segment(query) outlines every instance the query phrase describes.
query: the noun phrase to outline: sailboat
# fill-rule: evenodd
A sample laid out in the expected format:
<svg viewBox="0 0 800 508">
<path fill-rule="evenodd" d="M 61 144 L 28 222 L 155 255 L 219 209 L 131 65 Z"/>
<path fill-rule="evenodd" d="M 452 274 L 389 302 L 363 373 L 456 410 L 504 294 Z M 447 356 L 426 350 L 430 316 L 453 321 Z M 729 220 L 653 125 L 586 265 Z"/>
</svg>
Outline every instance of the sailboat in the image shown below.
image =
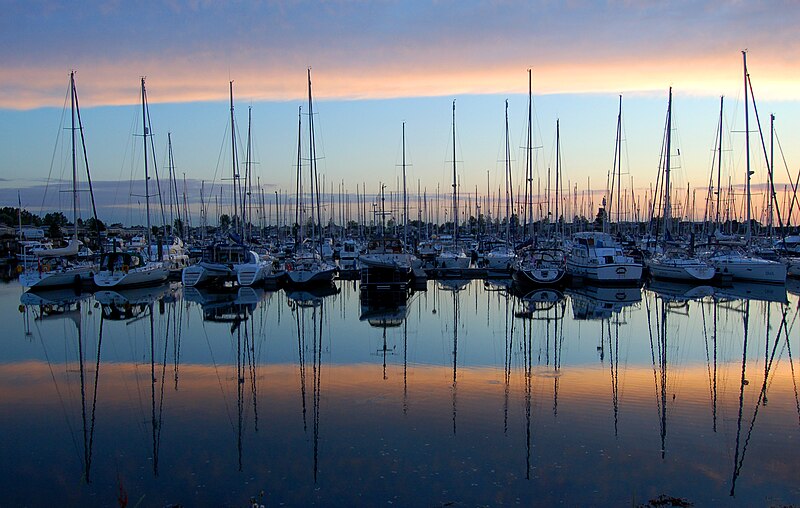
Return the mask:
<svg viewBox="0 0 800 508">
<path fill-rule="evenodd" d="M 229 235 L 229 240 L 212 242 L 204 248 L 201 261 L 194 265 L 186 267 L 181 274 L 182 283 L 188 287 L 197 287 L 222 284 L 233 280 L 241 286 L 252 286 L 263 282 L 272 273 L 271 265 L 256 252 L 248 247 L 243 240 L 244 227 L 239 228 L 244 222 L 237 213 L 240 202 L 238 162 L 236 148 L 236 131 L 234 113 L 233 80 L 229 83 L 230 103 L 231 139 L 234 213 L 236 234 Z M 244 216 L 245 200 L 241 199 L 242 216 Z M 250 164 L 249 155 L 250 140 L 248 137 L 248 165 Z"/>
<path fill-rule="evenodd" d="M 459 270 L 470 268 L 471 259 L 459 244 L 458 186 L 456 160 L 456 103 L 453 99 L 452 114 L 453 127 L 452 131 L 453 137 L 453 180 L 452 207 L 453 237 L 449 242 L 443 243 L 441 251 L 435 256 L 435 263 L 438 268 Z"/>
<path fill-rule="evenodd" d="M 508 119 L 508 99 L 505 102 L 505 171 L 506 205 L 506 224 L 504 237 L 504 241 L 494 245 L 489 252 L 485 254 L 484 261 L 487 269 L 491 271 L 498 271 L 507 272 L 511 271 L 512 266 L 516 259 L 516 253 L 512 247 L 511 228 L 512 213 L 511 204 L 513 198 L 511 190 L 511 160 L 509 134 Z"/>
<path fill-rule="evenodd" d="M 32 251 L 31 259 L 24 261 L 23 268 L 19 278 L 21 285 L 32 289 L 49 288 L 78 285 L 91 281 L 97 266 L 94 261 L 79 260 L 78 256 L 82 243 L 78 238 L 78 195 L 77 182 L 76 131 L 80 129 L 84 160 L 87 160 L 78 104 L 78 100 L 73 71 L 70 75 L 69 89 L 71 105 L 72 189 L 73 218 L 74 232 L 66 247 L 37 249 Z"/>
<path fill-rule="evenodd" d="M 295 251 L 291 259 L 285 263 L 285 270 L 288 281 L 291 285 L 324 284 L 330 284 L 338 272 L 338 267 L 324 260 L 317 249 L 312 245 L 307 245 L 305 241 L 305 208 L 303 204 L 303 184 L 302 175 L 301 136 L 302 132 L 301 119 L 299 114 L 298 127 L 297 181 L 297 207 L 296 211 L 299 236 L 295 245 Z M 310 69 L 308 69 L 309 145 L 311 212 L 312 223 L 319 234 L 319 245 L 322 244 L 321 222 L 319 196 L 319 187 L 317 171 L 315 141 L 313 122 L 313 114 L 312 87 Z"/>
<path fill-rule="evenodd" d="M 187 249 L 181 237 L 182 231 L 176 231 L 173 229 L 170 234 L 166 236 L 165 240 L 149 246 L 149 258 L 163 262 L 169 271 L 171 276 L 179 277 L 183 269 L 190 265 L 190 260 Z M 170 212 L 173 208 L 173 204 L 177 204 L 177 184 L 175 180 L 174 169 L 174 162 L 171 133 L 168 133 L 169 182 Z M 178 221 L 182 222 L 180 214 L 180 207 L 178 207 Z"/>
<path fill-rule="evenodd" d="M 672 106 L 672 90 L 670 86 L 667 114 L 664 157 L 665 162 L 664 171 L 664 206 L 663 213 L 664 231 L 663 252 L 652 257 L 647 263 L 651 275 L 656 278 L 689 281 L 707 281 L 715 277 L 715 268 L 699 258 L 688 253 L 683 248 L 673 245 L 671 249 L 667 241 L 670 237 L 671 221 L 670 179 Z"/>
<path fill-rule="evenodd" d="M 787 266 L 781 262 L 765 259 L 754 255 L 737 245 L 725 245 L 721 244 L 706 254 L 706 259 L 715 269 L 717 274 L 730 277 L 734 280 L 740 280 L 784 284 L 787 274 Z M 752 227 L 751 212 L 751 177 L 753 173 L 751 169 L 749 131 L 749 113 L 748 98 L 752 95 L 749 89 L 750 79 L 747 69 L 746 54 L 743 50 L 744 87 L 746 182 L 746 233 L 745 240 L 746 248 L 750 247 Z"/>
<path fill-rule="evenodd" d="M 151 258 L 149 248 L 143 252 L 135 250 L 106 252 L 102 255 L 99 270 L 94 276 L 94 284 L 102 288 L 160 284 L 166 281 L 169 275 L 169 269 L 163 261 Z M 150 219 L 150 206 L 148 152 L 148 138 L 152 135 L 148 128 L 148 120 L 149 116 L 144 76 L 141 81 L 143 144 L 144 178 L 145 189 L 147 237 L 147 246 L 153 245 L 151 239 L 152 235 Z"/>
<path fill-rule="evenodd" d="M 380 237 L 372 239 L 368 244 L 366 252 L 359 255 L 359 261 L 362 266 L 362 281 L 366 270 L 369 279 L 393 279 L 395 275 L 407 280 L 411 273 L 414 265 L 418 263 L 417 257 L 407 251 L 408 214 L 406 188 L 405 184 L 406 170 L 405 135 L 405 121 L 402 125 L 402 163 L 404 184 L 403 188 L 404 206 L 404 240 L 387 235 L 385 225 L 384 190 L 385 186 L 381 185 L 381 233 Z"/>
<path fill-rule="evenodd" d="M 566 272 L 566 260 L 563 250 L 558 248 L 538 246 L 534 237 L 535 232 L 531 231 L 528 240 L 529 245 L 520 251 L 514 264 L 512 275 L 516 282 L 523 285 L 544 286 L 553 286 L 562 283 Z M 528 131 L 526 151 L 526 194 L 528 198 L 528 223 L 533 227 L 533 219 L 532 215 L 533 205 L 532 201 L 533 191 L 532 184 L 533 180 L 532 133 L 532 72 L 529 68 L 528 73 L 529 80 L 528 109 Z M 557 175 L 560 168 L 560 123 L 557 122 L 556 169 Z"/>
</svg>

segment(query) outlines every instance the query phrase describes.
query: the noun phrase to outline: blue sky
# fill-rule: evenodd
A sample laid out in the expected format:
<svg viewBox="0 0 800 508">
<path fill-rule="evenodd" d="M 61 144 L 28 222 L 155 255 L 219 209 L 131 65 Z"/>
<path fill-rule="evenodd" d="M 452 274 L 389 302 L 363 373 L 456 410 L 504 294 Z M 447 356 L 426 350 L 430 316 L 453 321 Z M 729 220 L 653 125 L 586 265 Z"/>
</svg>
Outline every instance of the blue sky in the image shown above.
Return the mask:
<svg viewBox="0 0 800 508">
<path fill-rule="evenodd" d="M 554 162 L 555 121 L 560 118 L 565 179 L 601 189 L 612 163 L 618 93 L 624 94 L 625 163 L 637 187 L 646 187 L 656 176 L 669 85 L 675 87 L 675 134 L 682 152 L 676 183 L 702 185 L 707 181 L 721 94 L 726 100 L 726 139 L 733 182 L 744 173 L 741 50 L 748 48 L 748 62 L 763 123 L 772 111 L 790 171 L 796 173 L 800 149 L 792 136 L 800 130 L 800 46 L 794 34 L 800 15 L 794 2 L 367 2 L 85 2 L 78 10 L 69 2 L 5 2 L 0 28 L 0 132 L 4 141 L 0 153 L 0 202 L 15 205 L 18 187 L 32 209 L 42 204 L 40 194 L 23 189 L 47 179 L 56 141 L 70 68 L 76 70 L 93 180 L 123 182 L 114 202 L 136 201 L 125 193 L 128 179 L 140 176 L 140 154 L 137 147 L 139 77 L 146 76 L 159 163 L 165 160 L 167 131 L 172 131 L 177 170 L 194 180 L 217 180 L 230 174 L 227 97 L 229 80 L 234 80 L 238 129 L 245 133 L 247 108 L 252 105 L 259 175 L 267 189 L 293 189 L 298 109 L 306 95 L 306 67 L 312 67 L 321 168 L 328 183 L 342 181 L 352 193 L 361 182 L 374 194 L 381 182 L 394 183 L 399 173 L 401 123 L 406 121 L 409 179 L 431 191 L 449 186 L 451 103 L 457 100 L 458 158 L 463 190 L 485 189 L 487 173 L 493 190 L 503 183 L 504 101 L 508 98 L 515 173 L 521 176 L 526 119 L 527 68 L 532 68 L 540 175 Z M 66 168 L 58 157 L 50 177 L 63 176 Z M 758 180 L 764 181 L 763 161 L 754 157 Z"/>
</svg>

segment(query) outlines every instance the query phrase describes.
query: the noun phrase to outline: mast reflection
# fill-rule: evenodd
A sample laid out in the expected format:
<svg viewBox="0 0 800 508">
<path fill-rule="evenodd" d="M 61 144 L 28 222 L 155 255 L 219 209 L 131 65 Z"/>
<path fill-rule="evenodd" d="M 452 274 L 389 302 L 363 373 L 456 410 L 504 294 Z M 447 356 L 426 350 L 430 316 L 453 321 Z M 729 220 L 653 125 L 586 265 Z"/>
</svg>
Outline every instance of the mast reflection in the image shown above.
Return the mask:
<svg viewBox="0 0 800 508">
<path fill-rule="evenodd" d="M 237 403 L 237 409 L 235 429 L 238 471 L 243 471 L 243 435 L 245 428 L 245 408 L 248 398 L 251 398 L 254 430 L 258 432 L 258 397 L 257 380 L 258 360 L 255 347 L 255 326 L 252 317 L 259 304 L 264 301 L 268 293 L 261 288 L 239 287 L 212 291 L 204 288 L 184 288 L 184 298 L 201 306 L 204 323 L 225 324 L 236 352 L 235 378 Z M 249 394 L 245 391 L 249 388 Z"/>
<path fill-rule="evenodd" d="M 437 282 L 440 289 L 451 294 L 453 305 L 453 319 L 452 323 L 453 331 L 453 348 L 452 352 L 453 358 L 453 373 L 451 390 L 452 394 L 452 419 L 453 435 L 457 434 L 457 386 L 458 328 L 460 321 L 460 292 L 469 284 L 469 280 L 457 279 L 444 279 Z"/>
<path fill-rule="evenodd" d="M 312 468 L 314 483 L 318 482 L 319 466 L 319 447 L 321 383 L 322 376 L 321 361 L 323 342 L 323 327 L 325 312 L 325 296 L 338 293 L 338 290 L 332 292 L 328 290 L 324 296 L 306 291 L 287 293 L 289 309 L 294 313 L 298 340 L 299 360 L 301 375 L 301 391 L 304 432 L 307 428 L 306 419 L 306 376 L 305 355 L 308 349 L 308 334 L 311 333 L 312 371 L 312 431 L 313 457 Z"/>
<path fill-rule="evenodd" d="M 84 335 L 84 321 L 91 313 L 91 307 L 85 304 L 91 294 L 69 289 L 58 289 L 43 291 L 27 291 L 20 296 L 21 310 L 24 315 L 25 333 L 29 338 L 34 335 L 30 319 L 31 317 L 43 348 L 56 390 L 60 397 L 61 391 L 58 385 L 39 324 L 64 319 L 71 321 L 75 325 L 79 381 L 81 398 L 81 424 L 83 449 L 80 460 L 82 465 L 82 481 L 91 485 L 91 472 L 96 418 L 97 398 L 103 337 L 103 320 L 101 315 L 95 358 L 93 382 L 90 389 L 91 393 L 87 396 L 87 344 Z M 68 359 L 65 372 L 70 373 Z M 62 406 L 67 420 L 66 406 Z"/>
</svg>

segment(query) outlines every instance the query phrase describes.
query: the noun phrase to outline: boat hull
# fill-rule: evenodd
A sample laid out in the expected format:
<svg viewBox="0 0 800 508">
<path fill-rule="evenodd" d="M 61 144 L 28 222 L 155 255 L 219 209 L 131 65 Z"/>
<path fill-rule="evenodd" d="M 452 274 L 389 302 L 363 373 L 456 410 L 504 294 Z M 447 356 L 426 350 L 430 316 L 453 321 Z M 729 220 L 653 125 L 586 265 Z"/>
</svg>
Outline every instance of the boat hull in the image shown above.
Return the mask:
<svg viewBox="0 0 800 508">
<path fill-rule="evenodd" d="M 54 288 L 60 287 L 77 286 L 84 284 L 91 284 L 94 274 L 97 270 L 97 266 L 87 266 L 85 267 L 74 267 L 58 271 L 39 272 L 38 270 L 29 270 L 21 273 L 19 278 L 20 284 L 24 287 L 35 289 Z"/>
<path fill-rule="evenodd" d="M 263 262 L 240 264 L 235 267 L 237 281 L 240 286 L 253 286 L 263 282 L 269 274 L 269 263 L 261 261 Z"/>
<path fill-rule="evenodd" d="M 717 275 L 724 276 L 729 276 L 736 280 L 756 282 L 774 283 L 779 284 L 785 282 L 787 275 L 787 267 L 782 263 L 762 259 L 748 258 L 741 258 L 739 259 L 722 259 L 710 261 L 716 271 Z"/>
<path fill-rule="evenodd" d="M 648 264 L 648 268 L 651 275 L 656 278 L 663 279 L 685 281 L 709 281 L 715 277 L 716 271 L 714 267 L 703 263 L 685 263 L 655 260 L 651 260 Z"/>
<path fill-rule="evenodd" d="M 102 288 L 113 287 L 127 287 L 153 285 L 161 284 L 167 281 L 169 274 L 169 270 L 159 263 L 158 266 L 148 266 L 137 269 L 127 271 L 127 272 L 119 270 L 113 271 L 102 271 L 94 275 L 94 281 L 95 285 Z"/>
<path fill-rule="evenodd" d="M 639 282 L 642 276 L 642 266 L 635 263 L 613 263 L 601 265 L 599 264 L 581 264 L 568 259 L 567 264 L 567 272 L 574 277 L 579 277 L 590 281 L 621 284 L 635 284 Z"/>
<path fill-rule="evenodd" d="M 183 284 L 188 287 L 198 287 L 231 280 L 234 276 L 233 272 L 227 265 L 214 263 L 201 262 L 186 268 L 182 271 L 181 278 Z"/>
<path fill-rule="evenodd" d="M 541 267 L 527 269 L 521 268 L 514 271 L 513 276 L 514 280 L 521 284 L 539 286 L 552 286 L 559 285 L 563 281 L 566 271 L 562 268 L 553 268 Z"/>
<path fill-rule="evenodd" d="M 335 277 L 337 270 L 334 266 L 333 268 L 308 269 L 302 268 L 287 269 L 286 274 L 289 284 L 294 285 L 301 285 L 327 283 L 331 283 Z"/>
</svg>

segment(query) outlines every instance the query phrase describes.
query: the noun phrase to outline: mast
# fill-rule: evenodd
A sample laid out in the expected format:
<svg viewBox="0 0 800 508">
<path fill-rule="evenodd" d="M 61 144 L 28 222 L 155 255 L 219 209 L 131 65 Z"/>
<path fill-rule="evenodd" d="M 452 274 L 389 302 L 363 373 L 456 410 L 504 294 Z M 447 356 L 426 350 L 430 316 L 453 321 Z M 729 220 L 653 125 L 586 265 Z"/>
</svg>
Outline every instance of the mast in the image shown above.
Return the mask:
<svg viewBox="0 0 800 508">
<path fill-rule="evenodd" d="M 175 158 L 172 151 L 172 133 L 167 131 L 167 139 L 169 162 L 169 178 L 171 191 L 170 196 L 169 210 L 170 218 L 173 221 L 172 234 L 175 235 L 174 226 L 175 225 L 172 208 L 172 199 L 175 198 L 175 211 L 177 212 L 179 221 L 183 230 L 180 232 L 180 236 L 186 237 L 186 224 L 183 222 L 188 218 L 181 215 L 181 209 L 180 200 L 178 197 L 178 176 L 175 172 Z M 186 200 L 186 172 L 183 175 L 183 185 L 184 207 Z"/>
<path fill-rule="evenodd" d="M 295 222 L 298 226 L 298 236 L 295 236 L 295 250 L 304 238 L 304 225 L 302 191 L 302 157 L 301 148 L 302 126 L 302 105 L 298 109 L 298 135 L 297 158 L 296 210 L 295 213 Z"/>
<path fill-rule="evenodd" d="M 511 242 L 510 226 L 511 222 L 510 205 L 511 166 L 510 157 L 509 127 L 508 122 L 508 101 L 506 98 L 505 105 L 505 150 L 506 154 L 505 175 L 506 199 L 506 242 Z"/>
<path fill-rule="evenodd" d="M 452 206 L 453 213 L 452 214 L 454 229 L 454 244 L 457 244 L 458 240 L 458 208 L 457 185 L 456 154 L 456 101 L 454 98 L 452 108 L 453 132 L 453 181 L 452 185 L 453 189 Z"/>
<path fill-rule="evenodd" d="M 560 119 L 557 119 L 556 144 L 556 154 L 555 185 L 555 232 L 558 234 L 560 219 L 559 210 L 559 204 L 560 200 L 559 193 L 560 186 L 563 182 L 560 182 L 560 173 L 561 169 L 560 164 Z"/>
<path fill-rule="evenodd" d="M 720 209 L 721 187 L 722 156 L 723 132 L 723 112 L 724 96 L 720 96 L 720 117 L 719 124 L 718 157 L 718 174 L 716 191 L 717 195 L 716 212 L 716 226 L 718 229 L 720 222 Z"/>
<path fill-rule="evenodd" d="M 743 61 L 744 85 L 744 99 L 745 121 L 745 127 L 746 175 L 746 234 L 745 239 L 748 247 L 751 239 L 751 174 L 749 129 L 748 89 L 748 82 L 749 76 L 747 71 L 746 56 L 746 51 L 742 51 Z"/>
<path fill-rule="evenodd" d="M 671 126 L 672 104 L 672 86 L 669 89 L 669 95 L 667 115 L 666 136 L 665 161 L 665 195 L 663 217 L 664 222 L 665 240 L 670 233 L 671 211 L 670 189 L 671 147 Z"/>
<path fill-rule="evenodd" d="M 147 138 L 149 134 L 147 126 L 147 110 L 146 101 L 145 80 L 142 76 L 141 81 L 142 111 L 143 127 L 143 149 L 144 154 L 143 158 L 144 162 L 145 186 L 146 212 L 147 240 L 148 250 L 147 248 L 148 259 L 150 256 L 150 246 L 152 245 L 151 236 L 150 209 L 149 196 L 149 174 L 147 152 Z"/>
<path fill-rule="evenodd" d="M 528 189 L 528 223 L 531 229 L 530 233 L 532 238 L 534 233 L 533 228 L 534 227 L 533 220 L 532 176 L 533 171 L 532 156 L 532 70 L 528 69 L 529 84 L 528 91 L 528 123 L 527 144 L 526 148 L 527 158 L 526 176 Z"/>
<path fill-rule="evenodd" d="M 240 222 L 238 207 L 238 202 L 239 198 L 238 193 L 238 176 L 236 150 L 235 122 L 234 117 L 233 87 L 233 81 L 229 81 L 230 99 L 231 134 L 232 160 L 233 184 L 233 204 L 234 208 L 233 215 L 234 232 L 238 231 Z"/>
<path fill-rule="evenodd" d="M 621 196 L 621 160 L 622 156 L 621 152 L 622 128 L 621 124 L 622 106 L 622 95 L 619 95 L 618 129 L 617 143 L 616 150 L 618 155 L 617 160 L 617 191 L 616 195 L 617 213 L 617 227 L 618 233 L 620 232 L 621 220 L 620 206 Z"/>
<path fill-rule="evenodd" d="M 310 74 L 310 68 L 307 69 L 308 83 L 309 131 L 309 151 L 311 182 L 312 204 L 312 217 L 316 217 L 313 221 L 318 232 L 319 247 L 321 255 L 322 238 L 323 240 L 321 217 L 319 184 L 317 170 L 314 135 L 313 118 L 312 86 Z"/>
<path fill-rule="evenodd" d="M 77 201 L 78 203 L 77 184 L 77 164 L 76 160 L 75 121 L 75 96 L 74 71 L 71 71 L 70 76 L 71 114 L 71 118 L 72 166 L 72 173 L 73 187 L 72 191 L 73 197 L 73 218 L 75 239 L 77 240 L 78 236 L 78 226 L 77 222 L 78 218 Z"/>
<path fill-rule="evenodd" d="M 246 158 L 245 170 L 246 174 L 246 178 L 245 182 L 246 190 L 242 197 L 242 213 L 244 221 L 243 228 L 247 226 L 247 237 L 252 235 L 252 183 L 252 137 L 251 139 L 252 105 L 248 109 L 248 126 L 247 135 Z"/>
<path fill-rule="evenodd" d="M 408 245 L 408 204 L 407 195 L 406 164 L 405 141 L 405 121 L 402 124 L 402 151 L 403 187 L 404 224 L 404 230 L 403 248 L 406 249 Z"/>
</svg>

